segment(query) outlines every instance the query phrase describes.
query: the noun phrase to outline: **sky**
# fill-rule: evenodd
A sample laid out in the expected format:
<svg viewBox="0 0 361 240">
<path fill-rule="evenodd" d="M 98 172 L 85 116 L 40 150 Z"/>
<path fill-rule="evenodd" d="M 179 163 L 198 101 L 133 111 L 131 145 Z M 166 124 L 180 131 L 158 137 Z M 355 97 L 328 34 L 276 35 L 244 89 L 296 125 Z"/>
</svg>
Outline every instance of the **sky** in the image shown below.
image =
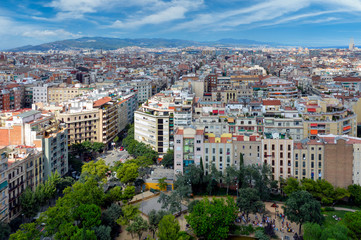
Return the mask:
<svg viewBox="0 0 361 240">
<path fill-rule="evenodd" d="M 352 36 L 356 45 L 361 44 L 361 0 L 20 0 L 0 0 L 0 49 L 39 44 L 59 40 L 74 38 L 99 36 L 104 37 L 127 38 L 161 38 L 203 41 L 219 40 L 224 38 L 245 39 L 285 44 L 297 46 L 347 46 Z"/>
</svg>

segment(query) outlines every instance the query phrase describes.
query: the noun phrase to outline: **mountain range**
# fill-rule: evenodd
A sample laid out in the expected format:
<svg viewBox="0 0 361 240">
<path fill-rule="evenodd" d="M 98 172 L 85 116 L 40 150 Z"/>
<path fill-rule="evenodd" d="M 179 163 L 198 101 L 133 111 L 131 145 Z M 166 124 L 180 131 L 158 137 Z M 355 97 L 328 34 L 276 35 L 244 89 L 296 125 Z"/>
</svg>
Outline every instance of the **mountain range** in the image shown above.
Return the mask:
<svg viewBox="0 0 361 240">
<path fill-rule="evenodd" d="M 269 46 L 282 46 L 280 44 L 269 42 L 264 42 L 245 39 L 223 39 L 215 41 L 211 41 L 203 42 L 186 40 L 174 39 L 153 38 L 125 39 L 101 37 L 82 37 L 84 38 L 62 40 L 38 45 L 28 45 L 16 48 L 5 50 L 11 52 L 18 52 L 41 51 L 56 50 L 79 49 L 95 49 L 112 50 L 124 47 L 133 46 L 152 48 L 157 48 L 164 47 L 168 48 L 177 47 L 203 46 L 232 47 L 246 47 Z"/>
</svg>

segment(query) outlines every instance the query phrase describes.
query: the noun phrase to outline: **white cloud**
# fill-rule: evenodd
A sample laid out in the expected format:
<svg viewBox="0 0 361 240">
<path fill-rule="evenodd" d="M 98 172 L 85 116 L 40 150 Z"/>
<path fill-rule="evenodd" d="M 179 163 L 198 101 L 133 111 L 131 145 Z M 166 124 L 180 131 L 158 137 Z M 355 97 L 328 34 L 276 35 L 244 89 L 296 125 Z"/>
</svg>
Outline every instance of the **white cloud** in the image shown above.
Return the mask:
<svg viewBox="0 0 361 240">
<path fill-rule="evenodd" d="M 83 36 L 79 34 L 74 34 L 64 30 L 65 29 L 58 29 L 56 30 L 39 30 L 23 32 L 22 35 L 22 36 L 35 38 L 51 38 L 56 37 L 61 39 L 68 38 L 77 38 Z"/>
<path fill-rule="evenodd" d="M 361 0 L 270 0 L 257 3 L 250 6 L 221 12 L 202 13 L 195 16 L 192 20 L 181 23 L 177 25 L 172 29 L 173 31 L 182 30 L 190 30 L 197 31 L 201 29 L 215 29 L 235 27 L 243 25 L 247 25 L 248 28 L 281 24 L 300 19 L 305 19 L 321 15 L 338 13 L 343 12 L 361 12 Z M 311 10 L 309 9 L 318 9 L 318 12 L 306 12 Z M 328 21 L 336 20 L 336 18 L 329 18 Z M 309 8 L 315 6 L 317 8 Z M 298 12 L 303 11 L 303 13 L 299 13 Z M 296 13 L 298 15 L 292 15 Z"/>
<path fill-rule="evenodd" d="M 167 8 L 148 15 L 141 17 L 134 17 L 127 19 L 124 21 L 117 20 L 109 27 L 116 28 L 131 28 L 138 27 L 149 24 L 158 24 L 186 18 L 186 13 L 197 9 L 203 4 L 203 0 L 195 0 L 193 1 L 189 0 L 184 1 L 173 1 L 163 5 Z"/>
</svg>

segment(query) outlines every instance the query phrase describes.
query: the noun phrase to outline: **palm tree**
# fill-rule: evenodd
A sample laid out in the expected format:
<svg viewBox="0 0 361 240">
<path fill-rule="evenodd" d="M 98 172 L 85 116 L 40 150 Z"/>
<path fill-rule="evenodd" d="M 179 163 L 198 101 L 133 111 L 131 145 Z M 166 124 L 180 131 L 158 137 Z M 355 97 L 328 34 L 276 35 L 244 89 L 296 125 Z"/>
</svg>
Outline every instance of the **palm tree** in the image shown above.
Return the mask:
<svg viewBox="0 0 361 240">
<path fill-rule="evenodd" d="M 166 177 L 164 177 L 158 180 L 158 182 L 157 186 L 158 186 L 161 191 L 163 191 L 167 190 L 168 183 L 167 185 L 166 181 L 165 183 Z"/>
</svg>

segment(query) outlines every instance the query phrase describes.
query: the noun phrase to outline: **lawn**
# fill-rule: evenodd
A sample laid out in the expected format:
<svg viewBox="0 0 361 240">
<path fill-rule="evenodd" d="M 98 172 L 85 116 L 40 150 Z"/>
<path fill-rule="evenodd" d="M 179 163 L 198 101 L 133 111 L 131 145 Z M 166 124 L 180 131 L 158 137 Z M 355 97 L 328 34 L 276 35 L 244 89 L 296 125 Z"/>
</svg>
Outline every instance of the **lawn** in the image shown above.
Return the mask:
<svg viewBox="0 0 361 240">
<path fill-rule="evenodd" d="M 339 222 L 342 222 L 344 218 L 344 215 L 348 212 L 346 211 L 337 210 L 333 211 L 323 212 L 323 214 L 325 217 L 325 221 L 323 225 L 326 226 L 333 225 Z M 332 217 L 335 215 L 339 218 L 341 218 L 341 220 L 339 221 L 336 220 Z"/>
</svg>

